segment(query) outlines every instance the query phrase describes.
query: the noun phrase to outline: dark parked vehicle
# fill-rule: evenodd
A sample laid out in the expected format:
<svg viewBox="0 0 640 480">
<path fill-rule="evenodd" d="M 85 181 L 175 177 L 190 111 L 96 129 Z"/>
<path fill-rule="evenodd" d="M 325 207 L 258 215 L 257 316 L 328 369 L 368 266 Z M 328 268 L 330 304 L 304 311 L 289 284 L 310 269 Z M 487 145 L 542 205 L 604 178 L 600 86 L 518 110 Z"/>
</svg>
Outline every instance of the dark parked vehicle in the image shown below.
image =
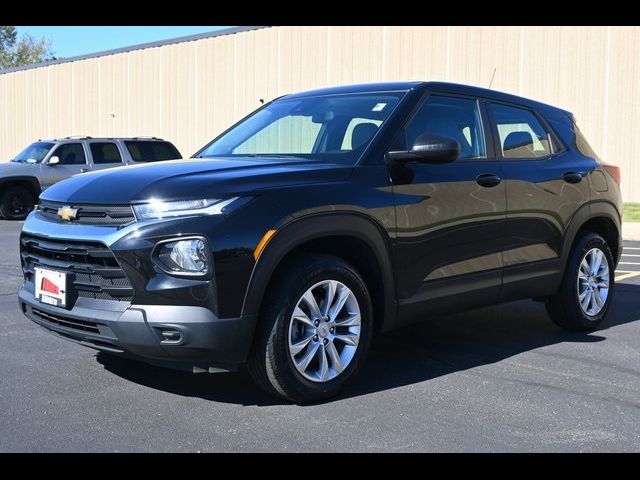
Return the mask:
<svg viewBox="0 0 640 480">
<path fill-rule="evenodd" d="M 34 322 L 63 337 L 101 351 L 195 372 L 234 370 L 244 363 L 257 383 L 271 393 L 300 403 L 334 396 L 362 368 L 374 331 L 387 331 L 443 313 L 530 297 L 545 302 L 552 321 L 567 329 L 595 329 L 611 307 L 615 267 L 621 255 L 619 169 L 600 161 L 580 132 L 571 113 L 527 99 L 483 89 L 446 83 L 415 82 L 348 86 L 287 95 L 263 106 L 216 138 L 190 160 L 99 172 L 66 180 L 42 192 L 40 207 L 26 219 L 20 241 L 25 280 L 18 294 L 22 310 Z"/>
<path fill-rule="evenodd" d="M 55 183 L 80 173 L 132 164 L 182 158 L 175 146 L 169 142 L 154 137 L 122 138 L 67 137 L 62 139 L 48 140 L 40 140 L 28 146 L 7 163 L 0 164 L 0 214 L 5 220 L 23 220 L 33 209 L 39 194 L 44 190 Z"/>
</svg>

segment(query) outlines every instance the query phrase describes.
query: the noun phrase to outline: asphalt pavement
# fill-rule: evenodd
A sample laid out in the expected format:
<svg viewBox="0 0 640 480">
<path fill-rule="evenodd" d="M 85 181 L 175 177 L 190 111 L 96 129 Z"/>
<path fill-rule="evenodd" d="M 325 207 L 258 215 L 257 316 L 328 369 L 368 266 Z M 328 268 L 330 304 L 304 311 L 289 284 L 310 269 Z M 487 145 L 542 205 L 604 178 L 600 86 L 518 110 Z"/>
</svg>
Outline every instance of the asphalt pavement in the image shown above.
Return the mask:
<svg viewBox="0 0 640 480">
<path fill-rule="evenodd" d="M 243 451 L 305 451 L 310 452 L 405 451 L 640 451 L 640 242 L 626 242 L 612 310 L 599 331 L 588 333 L 566 333 L 551 324 L 541 303 L 523 301 L 439 318 L 376 338 L 369 361 L 353 385 L 334 401 L 314 406 L 291 405 L 272 398 L 258 390 L 244 373 L 193 375 L 116 359 L 50 335 L 20 314 L 15 296 L 21 280 L 18 252 L 18 234 L 21 222 L 0 222 L 0 451 L 55 452 L 173 451 L 182 452 Z"/>
</svg>

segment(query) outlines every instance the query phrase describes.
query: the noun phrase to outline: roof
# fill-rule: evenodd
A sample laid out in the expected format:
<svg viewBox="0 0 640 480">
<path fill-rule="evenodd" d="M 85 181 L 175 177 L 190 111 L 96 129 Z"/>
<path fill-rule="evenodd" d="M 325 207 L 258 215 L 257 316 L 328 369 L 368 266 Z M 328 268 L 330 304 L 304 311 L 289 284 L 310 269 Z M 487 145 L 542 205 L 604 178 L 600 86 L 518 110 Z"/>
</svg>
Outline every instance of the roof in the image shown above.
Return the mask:
<svg viewBox="0 0 640 480">
<path fill-rule="evenodd" d="M 137 137 L 102 137 L 80 136 L 70 136 L 66 137 L 51 139 L 39 139 L 38 142 L 69 142 L 89 140 L 94 141 L 111 141 L 120 140 L 127 141 L 131 140 L 136 141 L 158 141 L 167 142 L 164 139 L 156 137 L 149 137 L 145 136 Z"/>
<path fill-rule="evenodd" d="M 551 109 L 569 114 L 569 112 L 558 107 L 540 102 L 532 99 L 499 91 L 469 85 L 446 82 L 423 82 L 427 89 L 431 89 L 446 92 L 465 94 L 482 97 L 498 101 L 511 102 L 527 106 L 534 108 Z"/>
<path fill-rule="evenodd" d="M 375 92 L 405 91 L 419 86 L 425 84 L 425 82 L 416 81 L 412 82 L 387 82 L 371 83 L 347 85 L 329 87 L 295 93 L 286 96 L 290 98 L 295 97 L 302 97 L 320 95 L 347 94 L 350 93 Z"/>
<path fill-rule="evenodd" d="M 430 81 L 408 81 L 404 82 L 393 82 L 371 83 L 341 86 L 324 88 L 296 93 L 286 96 L 290 98 L 305 97 L 309 96 L 373 92 L 405 91 L 416 88 L 477 96 L 499 101 L 516 103 L 534 108 L 552 109 L 569 114 L 571 113 L 554 106 L 523 97 L 499 91 L 468 85 L 448 82 Z"/>
<path fill-rule="evenodd" d="M 20 71 L 46 67 L 52 65 L 60 64 L 84 60 L 133 51 L 192 41 L 209 38 L 234 34 L 247 31 L 269 28 L 268 26 L 240 26 L 215 31 L 152 42 L 140 44 L 99 52 L 65 58 L 5 69 L 0 69 L 0 75 Z"/>
</svg>

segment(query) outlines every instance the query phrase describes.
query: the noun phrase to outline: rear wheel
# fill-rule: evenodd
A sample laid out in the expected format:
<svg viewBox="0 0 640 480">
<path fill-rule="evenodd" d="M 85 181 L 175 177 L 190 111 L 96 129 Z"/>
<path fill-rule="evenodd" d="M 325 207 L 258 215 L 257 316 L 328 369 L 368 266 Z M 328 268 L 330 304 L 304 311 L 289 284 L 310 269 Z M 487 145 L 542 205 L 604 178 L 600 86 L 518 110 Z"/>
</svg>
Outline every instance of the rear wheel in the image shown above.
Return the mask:
<svg viewBox="0 0 640 480">
<path fill-rule="evenodd" d="M 581 237 L 575 244 L 572 250 L 561 286 L 558 292 L 547 301 L 547 310 L 551 318 L 557 325 L 570 330 L 588 330 L 596 328 L 602 321 L 608 312 L 611 303 L 614 284 L 614 260 L 608 245 L 602 237 L 594 233 L 588 233 Z"/>
<path fill-rule="evenodd" d="M 311 255 L 294 258 L 275 280 L 274 288 L 269 289 L 266 307 L 260 321 L 261 328 L 257 333 L 249 362 L 249 371 L 256 382 L 267 391 L 292 401 L 304 403 L 321 400 L 336 395 L 357 372 L 363 363 L 370 343 L 372 331 L 372 310 L 370 297 L 365 284 L 355 269 L 341 258 L 325 255 Z"/>
<path fill-rule="evenodd" d="M 4 219 L 11 220 L 22 220 L 33 210 L 35 202 L 33 194 L 26 188 L 22 186 L 10 186 L 4 190 L 0 198 L 0 213 Z"/>
</svg>

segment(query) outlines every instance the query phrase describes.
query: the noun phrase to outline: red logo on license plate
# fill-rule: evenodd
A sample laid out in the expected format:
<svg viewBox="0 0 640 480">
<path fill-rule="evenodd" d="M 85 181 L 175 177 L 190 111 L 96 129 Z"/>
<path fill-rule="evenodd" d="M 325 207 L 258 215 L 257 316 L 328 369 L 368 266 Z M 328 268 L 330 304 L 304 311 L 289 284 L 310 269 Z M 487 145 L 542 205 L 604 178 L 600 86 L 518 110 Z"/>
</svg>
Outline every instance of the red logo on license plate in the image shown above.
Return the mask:
<svg viewBox="0 0 640 480">
<path fill-rule="evenodd" d="M 59 295 L 60 291 L 58 286 L 57 286 L 47 278 L 43 278 L 41 284 L 41 290 L 55 295 Z"/>
</svg>

